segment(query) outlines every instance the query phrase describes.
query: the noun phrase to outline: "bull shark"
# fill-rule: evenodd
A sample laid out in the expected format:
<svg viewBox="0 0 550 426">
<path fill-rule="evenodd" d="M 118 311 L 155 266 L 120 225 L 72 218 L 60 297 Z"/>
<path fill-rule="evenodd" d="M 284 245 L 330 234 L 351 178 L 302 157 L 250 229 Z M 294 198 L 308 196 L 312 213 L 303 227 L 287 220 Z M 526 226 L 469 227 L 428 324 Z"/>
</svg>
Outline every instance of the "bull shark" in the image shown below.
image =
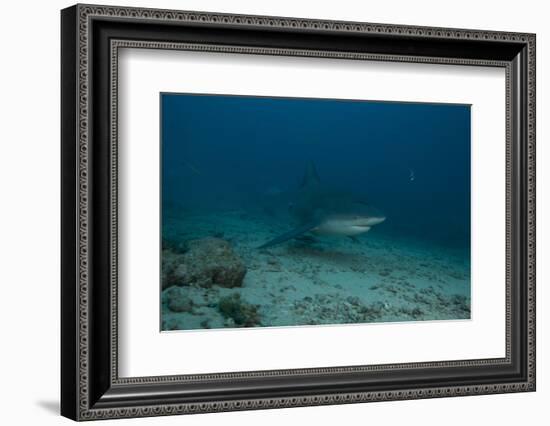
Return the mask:
<svg viewBox="0 0 550 426">
<path fill-rule="evenodd" d="M 310 162 L 307 167 L 301 186 L 296 194 L 296 199 L 289 207 L 291 215 L 297 219 L 298 226 L 291 230 L 259 246 L 260 249 L 271 247 L 289 240 L 300 237 L 309 232 L 322 235 L 345 236 L 353 238 L 370 230 L 372 226 L 382 223 L 386 218 L 381 212 L 367 204 L 363 198 L 353 194 L 324 187 L 321 183 L 314 164 Z"/>
</svg>

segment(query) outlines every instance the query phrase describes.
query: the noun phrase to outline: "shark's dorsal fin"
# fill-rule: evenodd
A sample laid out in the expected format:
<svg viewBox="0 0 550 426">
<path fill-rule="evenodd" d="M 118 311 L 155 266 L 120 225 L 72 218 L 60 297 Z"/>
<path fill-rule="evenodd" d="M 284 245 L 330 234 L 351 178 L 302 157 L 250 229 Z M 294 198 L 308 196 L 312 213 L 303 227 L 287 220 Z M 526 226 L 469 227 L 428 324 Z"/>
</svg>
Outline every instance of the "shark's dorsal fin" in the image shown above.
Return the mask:
<svg viewBox="0 0 550 426">
<path fill-rule="evenodd" d="M 317 185 L 321 182 L 320 181 L 315 165 L 312 160 L 308 164 L 302 181 L 301 188 L 304 188 Z"/>
<path fill-rule="evenodd" d="M 314 220 L 298 227 L 286 233 L 281 235 L 266 243 L 258 247 L 260 249 L 267 248 L 283 242 L 296 237 L 300 236 L 318 226 L 320 221 Z"/>
</svg>

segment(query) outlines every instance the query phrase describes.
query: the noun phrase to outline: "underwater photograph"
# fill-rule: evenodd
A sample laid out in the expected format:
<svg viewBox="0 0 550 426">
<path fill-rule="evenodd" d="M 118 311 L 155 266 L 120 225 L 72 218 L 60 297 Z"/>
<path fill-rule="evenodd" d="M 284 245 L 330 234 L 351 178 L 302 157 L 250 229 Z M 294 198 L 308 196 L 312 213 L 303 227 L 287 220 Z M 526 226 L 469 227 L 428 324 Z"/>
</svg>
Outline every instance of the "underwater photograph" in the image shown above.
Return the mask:
<svg viewBox="0 0 550 426">
<path fill-rule="evenodd" d="M 169 93 L 160 93 L 161 180 L 161 216 L 160 327 L 161 331 L 259 327 L 306 326 L 471 319 L 470 245 L 470 199 L 471 105 L 309 98 L 295 98 Z"/>
</svg>

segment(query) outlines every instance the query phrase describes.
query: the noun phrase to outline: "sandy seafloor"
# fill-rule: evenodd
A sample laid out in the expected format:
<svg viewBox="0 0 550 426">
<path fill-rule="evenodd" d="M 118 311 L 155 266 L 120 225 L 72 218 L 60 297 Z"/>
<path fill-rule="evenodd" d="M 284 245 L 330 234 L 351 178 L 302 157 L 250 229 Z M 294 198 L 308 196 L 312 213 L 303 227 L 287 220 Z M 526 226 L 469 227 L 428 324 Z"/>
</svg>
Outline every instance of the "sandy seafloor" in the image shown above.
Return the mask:
<svg viewBox="0 0 550 426">
<path fill-rule="evenodd" d="M 169 287 L 161 293 L 161 330 L 213 329 L 240 326 L 220 311 L 219 302 L 224 297 L 239 293 L 241 302 L 254 307 L 257 322 L 254 326 L 284 326 L 434 320 L 470 319 L 470 261 L 463 253 L 425 242 L 386 235 L 375 227 L 356 241 L 346 238 L 316 236 L 314 241 L 291 241 L 266 249 L 257 249 L 259 245 L 291 229 L 292 224 L 272 217 L 252 214 L 239 210 L 206 213 L 174 212 L 164 217 L 163 238 L 181 242 L 213 236 L 227 240 L 248 269 L 241 287 L 227 288 L 214 285 L 210 288 L 190 286 L 178 287 L 192 302 L 192 308 L 184 312 L 174 312 L 168 307 Z"/>
</svg>

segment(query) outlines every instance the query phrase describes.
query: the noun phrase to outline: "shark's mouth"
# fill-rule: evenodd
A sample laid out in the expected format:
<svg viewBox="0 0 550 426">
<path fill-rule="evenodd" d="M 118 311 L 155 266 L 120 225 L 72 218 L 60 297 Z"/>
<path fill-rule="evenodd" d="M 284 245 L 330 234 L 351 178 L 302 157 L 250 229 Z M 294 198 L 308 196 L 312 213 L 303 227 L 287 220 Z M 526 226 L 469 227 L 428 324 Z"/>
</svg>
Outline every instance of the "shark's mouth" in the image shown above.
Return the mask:
<svg viewBox="0 0 550 426">
<path fill-rule="evenodd" d="M 349 227 L 351 231 L 367 232 L 371 227 L 367 225 L 353 225 Z"/>
<path fill-rule="evenodd" d="M 352 228 L 369 228 L 371 227 L 367 224 L 353 224 L 349 226 Z"/>
</svg>

